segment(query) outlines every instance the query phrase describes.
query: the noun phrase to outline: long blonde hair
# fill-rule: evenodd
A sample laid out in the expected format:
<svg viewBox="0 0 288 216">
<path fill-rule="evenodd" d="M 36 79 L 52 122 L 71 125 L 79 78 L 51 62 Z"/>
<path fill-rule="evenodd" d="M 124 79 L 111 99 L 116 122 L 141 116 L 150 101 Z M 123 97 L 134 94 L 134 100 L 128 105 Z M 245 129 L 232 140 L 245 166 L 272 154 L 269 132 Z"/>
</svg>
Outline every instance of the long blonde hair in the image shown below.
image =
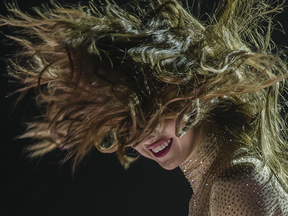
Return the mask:
<svg viewBox="0 0 288 216">
<path fill-rule="evenodd" d="M 107 2 L 107 6 L 98 6 L 91 2 L 86 6 L 74 6 L 64 7 L 57 3 L 53 3 L 53 8 L 35 8 L 38 17 L 29 16 L 13 5 L 8 7 L 12 16 L 0 18 L 0 25 L 8 25 L 23 28 L 22 35 L 8 37 L 16 41 L 22 46 L 22 50 L 10 64 L 9 74 L 19 80 L 24 86 L 15 92 L 23 92 L 31 88 L 38 88 L 37 100 L 39 107 L 45 106 L 43 120 L 29 124 L 28 131 L 21 137 L 33 137 L 43 140 L 30 147 L 31 156 L 38 156 L 57 148 L 69 151 L 67 157 L 74 155 L 76 165 L 94 145 L 102 152 L 116 152 L 123 165 L 130 163 L 124 149 L 135 144 L 146 136 L 153 133 L 156 127 L 172 118 L 177 118 L 175 132 L 178 137 L 191 127 L 200 125 L 203 120 L 212 118 L 246 145 L 246 151 L 259 158 L 268 165 L 287 190 L 288 165 L 286 162 L 288 158 L 286 123 L 280 113 L 286 102 L 281 93 L 286 89 L 284 81 L 288 75 L 287 66 L 273 45 L 271 38 L 273 15 L 279 13 L 283 4 L 279 4 L 273 7 L 265 0 L 222 0 L 212 16 L 203 24 L 189 13 L 176 0 L 162 0 L 148 3 L 149 7 L 142 9 L 136 1 L 122 7 Z M 185 128 L 180 128 L 181 123 L 185 124 Z"/>
</svg>

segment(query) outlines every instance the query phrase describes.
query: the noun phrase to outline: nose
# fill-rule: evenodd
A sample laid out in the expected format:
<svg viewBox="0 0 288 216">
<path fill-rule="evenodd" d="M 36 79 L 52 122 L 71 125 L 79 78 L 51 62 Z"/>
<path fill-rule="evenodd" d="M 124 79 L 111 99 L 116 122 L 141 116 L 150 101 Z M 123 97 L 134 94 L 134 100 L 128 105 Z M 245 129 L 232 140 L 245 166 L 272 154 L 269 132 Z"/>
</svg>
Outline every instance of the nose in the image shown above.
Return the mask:
<svg viewBox="0 0 288 216">
<path fill-rule="evenodd" d="M 160 133 L 160 132 L 158 128 L 156 129 L 155 129 L 153 133 L 152 132 L 150 136 L 155 137 Z"/>
<path fill-rule="evenodd" d="M 149 136 L 147 137 L 141 141 L 145 146 L 148 145 L 150 145 L 156 141 L 157 137 L 158 136 Z"/>
<path fill-rule="evenodd" d="M 147 136 L 143 139 L 138 141 L 136 144 L 132 145 L 133 149 L 134 148 L 138 146 L 140 146 L 145 147 L 150 145 L 156 141 L 157 137 L 158 134 L 152 134 L 154 135 L 149 135 Z"/>
<path fill-rule="evenodd" d="M 156 142 L 158 138 L 161 133 L 160 131 L 161 129 L 162 128 L 158 127 L 153 131 L 155 132 L 150 133 L 147 131 L 148 132 L 144 132 L 148 135 L 143 139 L 138 141 L 138 143 L 132 146 L 134 148 L 139 145 L 144 146 L 142 147 L 148 146 Z"/>
</svg>

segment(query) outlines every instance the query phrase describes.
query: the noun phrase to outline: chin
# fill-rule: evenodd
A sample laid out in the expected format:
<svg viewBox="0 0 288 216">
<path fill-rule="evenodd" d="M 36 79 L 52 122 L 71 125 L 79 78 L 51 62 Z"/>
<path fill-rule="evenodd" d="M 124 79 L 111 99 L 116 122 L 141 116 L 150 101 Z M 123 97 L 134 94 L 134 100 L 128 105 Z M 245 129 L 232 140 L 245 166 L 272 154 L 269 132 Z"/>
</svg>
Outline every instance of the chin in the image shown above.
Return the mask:
<svg viewBox="0 0 288 216">
<path fill-rule="evenodd" d="M 179 166 L 177 166 L 173 164 L 159 164 L 163 169 L 168 170 L 173 170 L 178 167 Z"/>
</svg>

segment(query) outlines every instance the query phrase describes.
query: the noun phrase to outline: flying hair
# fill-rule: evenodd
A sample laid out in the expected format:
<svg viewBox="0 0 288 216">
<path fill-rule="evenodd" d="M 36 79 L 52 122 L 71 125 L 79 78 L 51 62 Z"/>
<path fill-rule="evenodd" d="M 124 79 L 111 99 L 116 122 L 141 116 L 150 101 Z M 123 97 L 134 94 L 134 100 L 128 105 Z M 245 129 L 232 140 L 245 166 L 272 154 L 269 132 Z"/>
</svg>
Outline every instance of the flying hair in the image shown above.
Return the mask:
<svg viewBox="0 0 288 216">
<path fill-rule="evenodd" d="M 9 16 L 0 18 L 0 25 L 19 27 L 22 35 L 6 36 L 20 44 L 21 50 L 10 63 L 8 73 L 23 85 L 16 92 L 24 93 L 31 88 L 37 89 L 37 105 L 45 110 L 42 119 L 28 124 L 27 132 L 21 138 L 30 137 L 39 139 L 39 142 L 29 147 L 31 157 L 40 156 L 56 148 L 68 151 L 66 159 L 73 156 L 74 160 L 74 168 L 94 145 L 101 152 L 116 152 L 121 163 L 126 167 L 132 160 L 127 155 L 125 149 L 135 145 L 171 119 L 176 119 L 175 134 L 180 138 L 190 127 L 200 127 L 203 120 L 213 120 L 224 130 L 228 131 L 246 146 L 242 150 L 260 159 L 269 166 L 287 191 L 288 164 L 287 127 L 281 113 L 286 102 L 281 92 L 286 90 L 287 66 L 270 38 L 273 29 L 272 18 L 282 11 L 283 2 L 272 3 L 264 0 L 222 0 L 214 12 L 206 22 L 201 22 L 182 7 L 181 3 L 173 0 L 161 0 L 146 2 L 146 7 L 140 7 L 140 3 L 132 2 L 121 7 L 108 1 L 100 6 L 92 2 L 85 6 L 62 6 L 52 0 L 52 7 L 34 8 L 37 15 L 33 16 L 21 11 L 15 4 L 8 4 Z"/>
</svg>

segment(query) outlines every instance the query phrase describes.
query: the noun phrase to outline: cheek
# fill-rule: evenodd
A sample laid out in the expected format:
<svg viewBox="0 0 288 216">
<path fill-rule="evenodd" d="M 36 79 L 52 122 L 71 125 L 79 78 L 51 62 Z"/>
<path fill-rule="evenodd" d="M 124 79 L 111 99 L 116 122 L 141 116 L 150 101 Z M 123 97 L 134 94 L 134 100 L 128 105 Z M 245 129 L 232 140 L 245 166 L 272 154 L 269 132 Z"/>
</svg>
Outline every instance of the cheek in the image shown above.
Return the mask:
<svg viewBox="0 0 288 216">
<path fill-rule="evenodd" d="M 141 153 L 141 149 L 138 147 L 134 147 L 134 148 L 138 153 L 142 155 Z"/>
<path fill-rule="evenodd" d="M 140 155 L 146 158 L 153 160 L 155 160 L 151 154 L 152 154 L 150 151 L 150 150 L 145 149 L 141 147 L 138 146 L 134 148 Z"/>
<path fill-rule="evenodd" d="M 147 153 L 145 150 L 146 149 L 144 149 L 140 146 L 139 145 L 133 148 L 140 154 L 145 157 L 147 157 L 148 154 Z"/>
</svg>

